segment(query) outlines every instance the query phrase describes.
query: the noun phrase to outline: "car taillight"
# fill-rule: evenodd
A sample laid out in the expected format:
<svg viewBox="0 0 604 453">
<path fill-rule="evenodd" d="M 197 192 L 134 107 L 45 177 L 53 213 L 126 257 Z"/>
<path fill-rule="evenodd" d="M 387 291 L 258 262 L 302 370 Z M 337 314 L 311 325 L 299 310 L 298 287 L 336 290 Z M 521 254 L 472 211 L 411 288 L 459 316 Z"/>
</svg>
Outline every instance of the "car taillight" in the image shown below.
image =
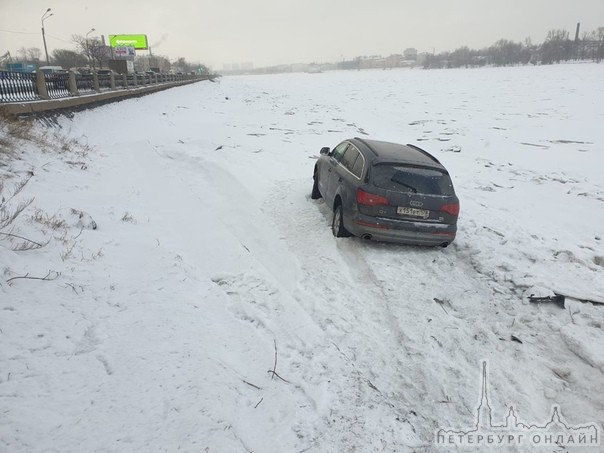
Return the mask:
<svg viewBox="0 0 604 453">
<path fill-rule="evenodd" d="M 459 203 L 455 203 L 453 204 L 446 204 L 441 207 L 441 211 L 443 211 L 449 214 L 454 216 L 458 216 L 459 215 L 460 207 Z"/>
<path fill-rule="evenodd" d="M 384 205 L 388 205 L 390 203 L 386 197 L 370 193 L 365 191 L 361 189 L 357 189 L 357 203 L 361 205 L 372 206 Z"/>
</svg>

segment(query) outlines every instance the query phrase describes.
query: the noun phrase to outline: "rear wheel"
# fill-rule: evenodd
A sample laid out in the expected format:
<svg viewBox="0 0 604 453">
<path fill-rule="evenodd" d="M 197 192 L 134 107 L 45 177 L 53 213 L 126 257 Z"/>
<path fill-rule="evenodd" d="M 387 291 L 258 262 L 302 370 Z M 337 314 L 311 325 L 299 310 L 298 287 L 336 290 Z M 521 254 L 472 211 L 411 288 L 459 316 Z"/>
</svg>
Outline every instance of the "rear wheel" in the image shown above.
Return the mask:
<svg viewBox="0 0 604 453">
<path fill-rule="evenodd" d="M 317 174 L 315 173 L 313 177 L 313 185 L 311 195 L 311 199 L 318 199 L 322 197 L 318 187 L 318 183 Z"/>
<path fill-rule="evenodd" d="M 332 232 L 335 237 L 347 237 L 351 236 L 350 232 L 344 227 L 343 220 L 343 209 L 341 203 L 335 206 L 332 222 Z"/>
</svg>

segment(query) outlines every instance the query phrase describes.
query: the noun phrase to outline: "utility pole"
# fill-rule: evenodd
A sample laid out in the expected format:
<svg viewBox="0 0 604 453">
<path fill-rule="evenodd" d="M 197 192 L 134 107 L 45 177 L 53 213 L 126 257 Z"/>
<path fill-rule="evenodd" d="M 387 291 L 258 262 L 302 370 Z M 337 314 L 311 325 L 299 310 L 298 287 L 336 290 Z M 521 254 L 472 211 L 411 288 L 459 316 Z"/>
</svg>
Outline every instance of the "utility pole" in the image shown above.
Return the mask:
<svg viewBox="0 0 604 453">
<path fill-rule="evenodd" d="M 41 28 L 43 40 L 46 59 L 47 66 L 48 64 L 49 66 L 49 60 L 46 41 L 45 36 L 44 21 L 53 15 L 52 11 L 51 13 L 51 8 L 48 8 L 41 18 L 41 23 L 42 27 Z"/>
</svg>

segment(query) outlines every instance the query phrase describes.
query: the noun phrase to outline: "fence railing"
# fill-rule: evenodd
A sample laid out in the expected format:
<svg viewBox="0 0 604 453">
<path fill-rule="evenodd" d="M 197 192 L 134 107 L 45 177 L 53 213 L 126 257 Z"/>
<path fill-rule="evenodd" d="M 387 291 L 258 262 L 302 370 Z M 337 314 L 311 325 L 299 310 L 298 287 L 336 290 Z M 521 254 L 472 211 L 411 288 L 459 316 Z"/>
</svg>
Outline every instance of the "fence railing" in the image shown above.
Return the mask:
<svg viewBox="0 0 604 453">
<path fill-rule="evenodd" d="M 0 71 L 0 102 L 15 101 L 28 101 L 40 99 L 37 89 L 36 82 L 36 74 L 4 71 Z"/>
<path fill-rule="evenodd" d="M 113 79 L 115 80 L 115 88 L 118 89 L 122 89 L 126 86 L 125 83 L 125 77 L 123 76 L 117 76 Z"/>
<path fill-rule="evenodd" d="M 94 91 L 93 78 L 93 74 L 85 74 L 83 75 L 76 76 L 76 89 L 79 94 L 85 94 L 90 93 Z"/>
<path fill-rule="evenodd" d="M 50 74 L 44 74 L 44 81 L 48 96 L 51 99 L 55 99 L 67 97 L 71 95 L 69 88 L 69 73 L 52 73 Z"/>
<path fill-rule="evenodd" d="M 111 80 L 111 76 L 109 75 L 99 75 L 98 78 L 98 82 L 99 90 L 102 91 L 106 91 L 111 89 L 112 85 Z"/>
<path fill-rule="evenodd" d="M 0 103 L 46 100 L 117 90 L 126 90 L 153 84 L 162 84 L 190 80 L 201 79 L 205 77 L 195 74 L 130 74 L 126 75 L 116 74 L 99 74 L 95 72 L 91 74 L 81 74 L 73 72 L 44 74 L 43 72 L 33 73 L 28 73 L 5 71 L 0 71 Z"/>
</svg>

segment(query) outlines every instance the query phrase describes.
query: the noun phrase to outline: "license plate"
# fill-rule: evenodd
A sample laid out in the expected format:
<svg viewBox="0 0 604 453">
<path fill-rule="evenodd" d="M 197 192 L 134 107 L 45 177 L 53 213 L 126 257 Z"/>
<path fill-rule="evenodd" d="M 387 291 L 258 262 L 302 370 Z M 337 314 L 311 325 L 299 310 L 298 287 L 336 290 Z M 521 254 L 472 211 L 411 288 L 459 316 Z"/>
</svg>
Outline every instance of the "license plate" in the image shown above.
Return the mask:
<svg viewBox="0 0 604 453">
<path fill-rule="evenodd" d="M 397 210 L 397 214 L 400 215 L 404 215 L 417 217 L 424 218 L 424 219 L 429 217 L 430 211 L 421 209 L 404 207 L 398 207 Z"/>
</svg>

